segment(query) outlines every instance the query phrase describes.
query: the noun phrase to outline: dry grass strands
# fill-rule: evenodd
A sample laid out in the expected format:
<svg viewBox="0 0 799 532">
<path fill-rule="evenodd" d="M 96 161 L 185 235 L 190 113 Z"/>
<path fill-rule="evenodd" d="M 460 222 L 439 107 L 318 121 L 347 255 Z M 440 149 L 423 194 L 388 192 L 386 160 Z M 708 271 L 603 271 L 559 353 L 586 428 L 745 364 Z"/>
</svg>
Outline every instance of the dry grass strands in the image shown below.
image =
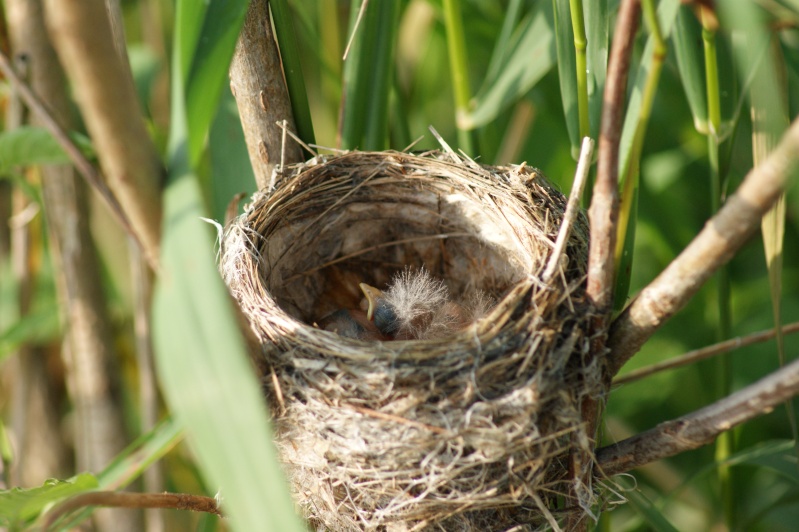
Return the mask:
<svg viewBox="0 0 799 532">
<path fill-rule="evenodd" d="M 275 419 L 277 444 L 298 501 L 311 525 L 322 530 L 530 530 L 557 526 L 569 512 L 588 513 L 597 496 L 592 486 L 575 486 L 568 472 L 570 446 L 575 441 L 589 454 L 592 445 L 581 424 L 579 407 L 584 397 L 601 394 L 600 368 L 589 364 L 587 326 L 592 311 L 584 295 L 588 234 L 585 218 L 578 218 L 558 272 L 547 284 L 540 279 L 556 239 L 566 201 L 534 168 L 455 164 L 437 152 L 419 156 L 394 152 L 354 152 L 334 157 L 321 156 L 289 170 L 272 191 L 257 194 L 244 214 L 226 229 L 220 270 L 263 346 L 257 361 Z M 491 299 L 496 303 L 470 325 L 422 340 L 382 341 L 350 339 L 313 326 L 335 309 L 359 307 L 361 282 L 384 289 L 396 274 L 407 269 L 424 269 L 443 282 L 454 300 Z"/>
</svg>

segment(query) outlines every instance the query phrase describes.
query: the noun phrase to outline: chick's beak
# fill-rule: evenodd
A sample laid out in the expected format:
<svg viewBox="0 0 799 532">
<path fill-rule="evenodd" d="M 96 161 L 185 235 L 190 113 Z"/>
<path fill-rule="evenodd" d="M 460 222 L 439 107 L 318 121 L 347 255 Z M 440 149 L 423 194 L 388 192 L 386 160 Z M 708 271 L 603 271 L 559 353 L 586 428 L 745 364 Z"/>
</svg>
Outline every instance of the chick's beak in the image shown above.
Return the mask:
<svg viewBox="0 0 799 532">
<path fill-rule="evenodd" d="M 399 328 L 399 325 L 395 311 L 388 302 L 384 293 L 380 290 L 364 283 L 360 283 L 360 287 L 365 296 L 365 300 L 362 304 L 362 309 L 366 311 L 366 318 L 375 325 L 382 334 L 393 337 Z"/>
<path fill-rule="evenodd" d="M 383 292 L 380 290 L 365 283 L 360 283 L 359 286 L 365 297 L 368 305 L 366 310 L 367 314 L 367 319 L 371 321 L 374 319 L 374 315 L 378 305 L 378 299 L 383 298 Z"/>
</svg>

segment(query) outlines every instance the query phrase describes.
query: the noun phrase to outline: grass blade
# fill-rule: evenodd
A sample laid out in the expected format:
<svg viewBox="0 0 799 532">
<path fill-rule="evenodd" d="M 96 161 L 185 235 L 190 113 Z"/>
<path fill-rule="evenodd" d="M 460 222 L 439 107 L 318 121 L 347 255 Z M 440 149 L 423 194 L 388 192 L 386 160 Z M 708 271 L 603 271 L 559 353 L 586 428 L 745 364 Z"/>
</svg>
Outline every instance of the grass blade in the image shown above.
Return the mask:
<svg viewBox="0 0 799 532">
<path fill-rule="evenodd" d="M 370 41 L 367 45 L 373 49 L 370 82 L 367 105 L 367 121 L 365 126 L 364 150 L 382 150 L 387 147 L 388 133 L 389 98 L 392 87 L 392 83 L 394 64 L 394 53 L 401 2 L 377 2 L 367 15 L 366 22 L 370 29 Z"/>
<path fill-rule="evenodd" d="M 229 295 L 220 278 L 215 265 L 212 236 L 200 217 L 205 216 L 196 175 L 192 169 L 186 100 L 199 89 L 192 86 L 203 79 L 224 80 L 235 41 L 229 41 L 224 33 L 215 35 L 221 42 L 206 44 L 194 51 L 226 49 L 226 61 L 216 61 L 216 71 L 185 79 L 183 61 L 200 61 L 182 48 L 198 21 L 186 19 L 186 12 L 193 12 L 191 0 L 178 1 L 178 21 L 172 79 L 172 110 L 169 149 L 169 178 L 165 193 L 161 267 L 154 297 L 153 332 L 156 362 L 164 396 L 179 422 L 185 426 L 187 441 L 193 450 L 209 485 L 219 488 L 225 499 L 224 505 L 233 530 L 305 530 L 296 515 L 274 448 L 268 414 L 240 332 Z M 208 127 L 191 131 L 191 138 L 206 137 Z"/>
<path fill-rule="evenodd" d="M 486 79 L 491 80 L 496 79 L 500 72 L 500 68 L 508 54 L 509 43 L 514 29 L 518 21 L 521 12 L 522 0 L 510 0 L 504 17 L 503 24 L 496 42 L 487 70 Z"/>
<path fill-rule="evenodd" d="M 375 9 L 368 4 L 362 5 L 368 0 L 351 0 L 350 9 L 349 39 L 350 43 L 344 63 L 342 99 L 340 115 L 342 118 L 339 127 L 340 147 L 344 149 L 354 149 L 361 146 L 366 123 L 368 106 L 366 101 L 369 76 L 369 67 L 372 62 L 372 55 L 373 49 L 368 46 L 369 37 L 365 34 L 368 30 L 365 25 L 357 23 L 360 9 Z"/>
<path fill-rule="evenodd" d="M 701 41 L 701 27 L 688 6 L 681 6 L 679 11 L 672 38 L 679 73 L 693 117 L 695 129 L 706 136 L 709 132 L 707 120 L 707 110 L 705 80 L 703 65 L 704 59 L 701 55 L 698 45 Z"/>
<path fill-rule="evenodd" d="M 269 3 L 276 33 L 287 88 L 291 102 L 293 116 L 299 137 L 307 144 L 315 144 L 315 139 L 314 131 L 305 83 L 301 66 L 300 53 L 293 21 L 286 0 L 271 0 Z"/>
<path fill-rule="evenodd" d="M 476 156 L 478 152 L 476 135 L 472 131 L 464 117 L 469 115 L 471 104 L 471 90 L 469 84 L 468 66 L 462 14 L 459 0 L 444 0 L 443 3 L 450 69 L 456 109 L 456 122 L 458 129 L 458 139 L 460 147 L 468 154 Z"/>
<path fill-rule="evenodd" d="M 222 92 L 223 86 L 227 81 L 227 74 L 230 61 L 248 5 L 245 0 L 212 0 L 206 9 L 180 7 L 184 14 L 181 27 L 178 33 L 182 33 L 184 27 L 190 26 L 186 33 L 193 36 L 196 26 L 200 25 L 202 38 L 196 39 L 192 48 L 187 51 L 179 47 L 182 60 L 190 61 L 185 87 L 186 108 L 188 124 L 187 137 L 189 158 L 193 166 L 198 163 L 207 139 L 207 131 L 215 115 Z M 184 45 L 190 45 L 191 39 L 184 37 L 179 41 Z M 180 2 L 182 6 L 188 2 Z"/>
<path fill-rule="evenodd" d="M 213 240 L 207 228 L 199 219 L 204 213 L 196 177 L 173 157 L 165 200 L 164 232 L 161 262 L 162 268 L 154 299 L 154 340 L 157 366 L 165 398 L 180 422 L 185 425 L 188 441 L 196 456 L 209 485 L 220 490 L 224 497 L 224 505 L 234 530 L 305 530 L 293 512 L 293 505 L 276 455 L 266 410 L 231 305 L 230 298 L 216 270 L 213 253 Z"/>
<path fill-rule="evenodd" d="M 594 139 L 598 138 L 600 120 L 607 68 L 609 43 L 609 21 L 607 0 L 592 0 L 584 3 L 587 37 L 587 73 L 589 108 L 590 136 Z"/>
<path fill-rule="evenodd" d="M 553 11 L 557 57 L 557 64 L 562 104 L 573 157 L 578 154 L 580 135 L 580 121 L 578 107 L 578 91 L 576 59 L 574 32 L 569 15 L 569 6 L 570 0 L 553 0 Z"/>
</svg>

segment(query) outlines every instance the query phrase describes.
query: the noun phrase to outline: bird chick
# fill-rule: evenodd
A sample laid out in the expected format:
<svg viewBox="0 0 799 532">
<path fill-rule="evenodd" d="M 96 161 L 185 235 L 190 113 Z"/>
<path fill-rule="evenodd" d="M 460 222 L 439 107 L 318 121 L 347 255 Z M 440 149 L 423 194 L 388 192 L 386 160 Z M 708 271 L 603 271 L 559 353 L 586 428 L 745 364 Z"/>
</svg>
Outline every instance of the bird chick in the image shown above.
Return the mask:
<svg viewBox="0 0 799 532">
<path fill-rule="evenodd" d="M 493 305 L 493 300 L 480 289 L 457 301 L 447 301 L 436 311 L 424 335 L 425 339 L 441 338 L 449 335 L 453 332 L 464 328 L 470 324 L 485 316 Z"/>
<path fill-rule="evenodd" d="M 366 313 L 360 310 L 354 309 L 340 309 L 326 316 L 320 320 L 318 324 L 320 328 L 327 331 L 334 332 L 345 337 L 363 340 L 384 340 L 388 339 L 381 333 L 373 322 L 367 318 Z"/>
<path fill-rule="evenodd" d="M 385 335 L 399 340 L 424 338 L 435 316 L 448 302 L 448 290 L 442 281 L 434 278 L 424 269 L 414 272 L 407 269 L 395 277 L 387 289 L 383 291 L 364 283 L 359 284 L 366 298 L 367 319 L 373 322 L 379 331 Z"/>
</svg>

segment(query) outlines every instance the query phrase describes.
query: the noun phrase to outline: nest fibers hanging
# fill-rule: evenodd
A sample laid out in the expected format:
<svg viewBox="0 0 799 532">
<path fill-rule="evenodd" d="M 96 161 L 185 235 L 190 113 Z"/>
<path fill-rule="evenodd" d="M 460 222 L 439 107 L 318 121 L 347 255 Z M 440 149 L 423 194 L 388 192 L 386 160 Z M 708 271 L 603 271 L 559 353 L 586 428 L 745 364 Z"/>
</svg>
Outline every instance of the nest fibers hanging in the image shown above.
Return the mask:
<svg viewBox="0 0 799 532">
<path fill-rule="evenodd" d="M 584 294 L 588 233 L 584 217 L 578 217 L 557 274 L 545 283 L 541 277 L 554 243 L 567 201 L 533 167 L 488 167 L 433 152 L 420 156 L 394 152 L 354 152 L 334 157 L 319 157 L 291 169 L 272 192 L 258 192 L 244 214 L 226 228 L 221 265 L 223 275 L 261 344 L 258 364 L 275 420 L 276 442 L 296 499 L 313 527 L 334 530 L 528 530 L 557 525 L 568 512 L 588 513 L 595 500 L 594 490 L 568 473 L 570 451 L 592 452 L 578 412 L 582 399 L 600 394 L 599 368 L 590 361 L 587 326 L 592 311 Z M 495 303 L 472 324 L 428 340 L 368 341 L 340 336 L 314 325 L 336 308 L 358 308 L 360 281 L 383 288 L 398 272 L 422 269 L 442 281 L 453 297 L 463 299 L 479 291 Z"/>
</svg>

